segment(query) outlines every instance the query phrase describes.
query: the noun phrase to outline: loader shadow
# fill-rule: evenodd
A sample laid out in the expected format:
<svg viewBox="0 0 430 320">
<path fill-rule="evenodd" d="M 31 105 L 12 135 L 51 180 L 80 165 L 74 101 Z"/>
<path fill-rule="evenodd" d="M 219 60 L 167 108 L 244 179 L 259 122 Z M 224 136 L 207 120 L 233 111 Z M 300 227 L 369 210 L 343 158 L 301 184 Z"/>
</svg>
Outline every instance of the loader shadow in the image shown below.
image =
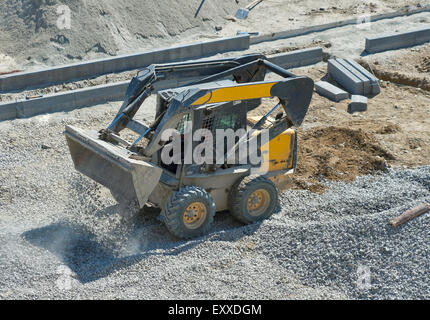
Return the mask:
<svg viewBox="0 0 430 320">
<path fill-rule="evenodd" d="M 136 264 L 143 260 L 152 256 L 174 256 L 189 250 L 206 241 L 235 241 L 258 230 L 260 224 L 244 226 L 237 222 L 227 213 L 220 213 L 216 215 L 212 232 L 203 237 L 187 241 L 178 239 L 169 234 L 164 225 L 156 218 L 157 213 L 151 212 L 148 217 L 137 216 L 136 227 L 131 231 L 127 242 L 131 243 L 133 247 L 132 253 L 124 255 L 120 253 L 107 243 L 103 243 L 98 240 L 96 235 L 83 226 L 64 222 L 58 222 L 43 227 L 30 230 L 22 234 L 23 238 L 33 245 L 45 249 L 54 255 L 73 272 L 77 280 L 83 283 L 88 283 L 108 276 L 116 271 Z M 103 216 L 110 208 L 94 213 Z M 141 226 L 149 221 L 150 227 Z"/>
<path fill-rule="evenodd" d="M 365 50 L 363 50 L 360 54 L 359 56 L 361 57 L 365 57 L 369 55 L 369 53 Z"/>
<path fill-rule="evenodd" d="M 88 283 L 108 276 L 112 273 L 116 271 L 138 263 L 144 259 L 154 255 L 171 255 L 178 254 L 178 252 L 187 250 L 198 244 L 195 242 L 187 244 L 182 244 L 178 241 L 174 243 L 165 242 L 160 253 L 154 246 L 149 247 L 145 245 L 141 250 L 125 256 L 120 254 L 115 250 L 107 245 L 97 241 L 96 236 L 92 233 L 77 225 L 69 225 L 61 222 L 28 231 L 23 234 L 24 239 L 32 244 L 48 251 L 55 256 L 72 271 L 76 278 L 82 283 Z"/>
</svg>

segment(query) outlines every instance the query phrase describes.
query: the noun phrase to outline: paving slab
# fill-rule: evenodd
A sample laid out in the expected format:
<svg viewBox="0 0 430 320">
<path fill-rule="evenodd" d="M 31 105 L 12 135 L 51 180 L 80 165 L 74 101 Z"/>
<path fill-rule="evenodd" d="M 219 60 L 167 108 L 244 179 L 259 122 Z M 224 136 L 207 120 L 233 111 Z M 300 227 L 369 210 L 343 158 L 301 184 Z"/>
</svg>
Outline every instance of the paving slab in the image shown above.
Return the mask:
<svg viewBox="0 0 430 320">
<path fill-rule="evenodd" d="M 349 94 L 345 91 L 340 88 L 337 87 L 328 82 L 324 81 L 320 81 L 316 83 L 315 84 L 315 88 L 317 93 L 333 101 L 338 102 L 349 98 Z"/>
</svg>

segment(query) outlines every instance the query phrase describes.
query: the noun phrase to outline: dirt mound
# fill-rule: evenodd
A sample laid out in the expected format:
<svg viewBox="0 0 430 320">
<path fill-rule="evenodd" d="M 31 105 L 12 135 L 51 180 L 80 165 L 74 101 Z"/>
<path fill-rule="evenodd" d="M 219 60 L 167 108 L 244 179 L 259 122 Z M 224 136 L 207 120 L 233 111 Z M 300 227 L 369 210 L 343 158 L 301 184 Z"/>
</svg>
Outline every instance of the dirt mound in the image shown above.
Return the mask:
<svg viewBox="0 0 430 320">
<path fill-rule="evenodd" d="M 224 17 L 235 12 L 238 7 L 237 2 L 230 0 L 206 1 L 196 16 L 201 0 L 174 1 L 168 0 L 67 0 L 2 0 L 0 4 L 0 52 L 14 58 L 16 62 L 28 66 L 41 64 L 50 65 L 97 58 L 124 53 L 163 47 L 167 45 L 163 40 L 179 37 L 183 43 L 193 35 L 207 31 L 215 36 L 215 26 L 226 22 Z"/>
<path fill-rule="evenodd" d="M 430 92 L 430 81 L 428 76 L 422 75 L 418 75 L 388 70 L 383 70 L 382 68 L 372 67 L 373 71 L 376 77 L 382 80 L 394 83 L 413 87 L 422 89 Z"/>
<path fill-rule="evenodd" d="M 319 192 L 324 191 L 324 187 L 320 182 L 324 180 L 342 180 L 351 181 L 358 176 L 386 170 L 386 160 L 394 160 L 394 156 L 382 148 L 371 135 L 360 129 L 352 129 L 344 127 L 337 127 L 332 126 L 328 127 L 310 129 L 299 133 L 298 146 L 298 161 L 296 173 L 289 182 L 279 184 L 281 188 L 294 187 L 292 188 L 306 189 L 315 192 Z"/>
</svg>

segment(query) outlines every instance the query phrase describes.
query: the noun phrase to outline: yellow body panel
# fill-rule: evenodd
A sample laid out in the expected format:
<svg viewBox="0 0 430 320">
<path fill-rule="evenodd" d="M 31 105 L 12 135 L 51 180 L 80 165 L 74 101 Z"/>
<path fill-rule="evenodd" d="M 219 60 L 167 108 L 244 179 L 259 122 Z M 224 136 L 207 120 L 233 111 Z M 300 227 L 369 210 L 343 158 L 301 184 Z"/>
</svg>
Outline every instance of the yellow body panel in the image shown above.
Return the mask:
<svg viewBox="0 0 430 320">
<path fill-rule="evenodd" d="M 262 170 L 271 172 L 276 171 L 293 169 L 293 163 L 295 143 L 295 136 L 296 132 L 292 129 L 288 129 L 261 147 L 261 150 L 263 158 L 263 163 Z"/>
<path fill-rule="evenodd" d="M 277 82 L 266 82 L 262 83 L 239 85 L 235 86 L 216 89 L 205 95 L 201 98 L 195 101 L 192 105 L 197 105 L 213 103 L 218 103 L 222 102 L 242 100 L 262 98 L 267 97 L 271 97 L 271 89 Z"/>
</svg>

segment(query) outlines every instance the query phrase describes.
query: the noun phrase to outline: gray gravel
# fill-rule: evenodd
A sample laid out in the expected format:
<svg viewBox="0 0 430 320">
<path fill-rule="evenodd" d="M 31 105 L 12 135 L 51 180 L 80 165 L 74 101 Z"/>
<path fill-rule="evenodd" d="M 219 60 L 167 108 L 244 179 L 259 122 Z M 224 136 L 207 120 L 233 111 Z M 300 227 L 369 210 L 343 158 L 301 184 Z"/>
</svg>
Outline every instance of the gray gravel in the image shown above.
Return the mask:
<svg viewBox="0 0 430 320">
<path fill-rule="evenodd" d="M 106 106 L 0 123 L 0 299 L 88 299 L 108 298 L 131 299 L 334 299 L 430 299 L 429 256 L 430 214 L 420 216 L 396 230 L 387 224 L 389 219 L 422 202 L 430 202 L 430 166 L 408 169 L 391 169 L 385 174 L 358 178 L 354 183 L 327 183 L 328 191 L 321 195 L 303 191 L 292 190 L 282 193 L 279 210 L 270 220 L 252 226 L 241 226 L 226 213 L 217 214 L 211 235 L 191 241 L 180 241 L 170 236 L 158 217 L 158 209 L 147 208 L 142 212 L 135 212 L 118 206 L 106 190 L 77 173 L 73 168 L 62 133 L 65 124 L 101 128 L 112 118 L 118 105 L 114 103 Z M 360 270 L 370 271 L 368 279 Z M 359 278 L 371 280 L 358 282 Z"/>
</svg>

